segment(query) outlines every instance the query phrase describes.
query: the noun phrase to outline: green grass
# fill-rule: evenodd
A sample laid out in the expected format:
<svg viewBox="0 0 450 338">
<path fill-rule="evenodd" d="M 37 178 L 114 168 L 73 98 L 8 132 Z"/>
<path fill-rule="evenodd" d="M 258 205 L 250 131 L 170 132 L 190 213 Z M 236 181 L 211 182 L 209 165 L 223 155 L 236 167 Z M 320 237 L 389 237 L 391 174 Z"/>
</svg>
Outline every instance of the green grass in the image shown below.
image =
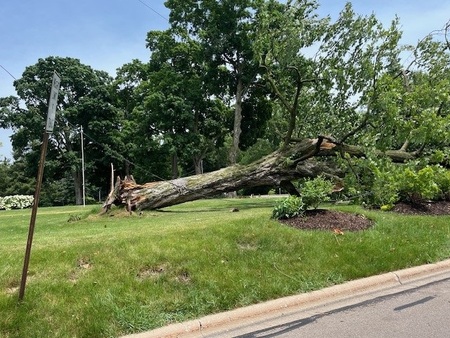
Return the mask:
<svg viewBox="0 0 450 338">
<path fill-rule="evenodd" d="M 76 207 L 40 208 L 38 213 L 24 302 L 18 303 L 18 294 L 31 210 L 0 211 L 0 337 L 116 337 L 124 334 L 146 330 L 172 323 L 280 297 L 321 288 L 349 280 L 440 260 L 450 257 L 450 217 L 403 216 L 394 214 L 364 210 L 353 206 L 341 206 L 339 210 L 364 213 L 377 223 L 369 230 L 336 236 L 333 232 L 299 230 L 290 228 L 270 219 L 275 199 L 227 199 L 198 201 L 167 208 L 162 212 L 148 211 L 141 215 L 130 215 L 118 209 L 106 216 L 97 216 L 98 209 Z M 229 212 L 234 207 L 240 208 L 240 212 Z"/>
</svg>

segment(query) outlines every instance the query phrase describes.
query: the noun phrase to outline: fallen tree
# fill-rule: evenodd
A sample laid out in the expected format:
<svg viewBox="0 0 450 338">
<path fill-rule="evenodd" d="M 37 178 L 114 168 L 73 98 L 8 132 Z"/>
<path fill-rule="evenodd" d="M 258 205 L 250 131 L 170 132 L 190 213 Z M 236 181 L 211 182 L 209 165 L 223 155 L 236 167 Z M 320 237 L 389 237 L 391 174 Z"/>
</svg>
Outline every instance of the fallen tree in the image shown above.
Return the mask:
<svg viewBox="0 0 450 338">
<path fill-rule="evenodd" d="M 248 165 L 233 165 L 213 172 L 166 181 L 137 184 L 132 177 L 118 178 L 104 204 L 106 211 L 113 205 L 126 205 L 128 210 L 156 209 L 245 188 L 267 185 L 280 186 L 291 194 L 299 194 L 292 181 L 305 177 L 313 177 L 323 174 L 339 182 L 345 174 L 337 167 L 336 155 L 346 159 L 345 154 L 355 157 L 368 157 L 387 156 L 394 162 L 407 162 L 430 150 L 439 150 L 437 155 L 445 159 L 449 136 L 448 119 L 450 83 L 440 80 L 448 78 L 448 45 L 435 41 L 429 36 L 419 42 L 414 52 L 414 59 L 405 70 L 401 61 L 400 33 L 396 19 L 387 29 L 373 16 L 358 16 L 348 3 L 334 23 L 316 18 L 311 3 L 296 2 L 292 4 L 275 6 L 272 2 L 264 2 L 253 35 L 253 53 L 259 63 L 258 77 L 263 93 L 247 93 L 256 97 L 267 97 L 267 89 L 274 104 L 271 117 L 276 128 L 267 131 L 283 138 L 281 149 Z M 323 136 L 313 139 L 293 140 L 294 135 L 314 135 L 325 131 L 336 137 L 339 141 Z M 347 142 L 372 145 L 372 149 L 347 144 Z M 401 150 L 374 151 L 380 148 L 390 147 Z M 349 170 L 358 175 L 349 162 Z M 149 86 L 145 84 L 140 98 Z M 315 51 L 314 57 L 310 57 L 312 47 Z M 362 176 L 372 170 L 369 166 Z M 408 147 L 418 151 L 408 152 Z M 280 143 L 281 138 L 271 145 Z"/>
<path fill-rule="evenodd" d="M 315 177 L 322 174 L 339 181 L 343 173 L 324 158 L 346 153 L 352 156 L 360 157 L 365 155 L 364 150 L 359 147 L 341 144 L 328 137 L 321 136 L 316 139 L 306 139 L 292 143 L 288 146 L 282 148 L 263 158 L 248 165 L 234 165 L 213 172 L 165 181 L 152 182 L 144 184 L 137 184 L 131 175 L 122 179 L 118 177 L 103 206 L 105 212 L 113 205 L 125 205 L 128 211 L 150 209 L 156 209 L 178 204 L 245 188 L 267 185 L 281 186 L 291 194 L 298 194 L 298 192 L 290 181 L 305 177 Z M 418 153 L 399 150 L 390 150 L 379 154 L 390 157 L 394 162 L 404 162 L 416 157 Z"/>
</svg>

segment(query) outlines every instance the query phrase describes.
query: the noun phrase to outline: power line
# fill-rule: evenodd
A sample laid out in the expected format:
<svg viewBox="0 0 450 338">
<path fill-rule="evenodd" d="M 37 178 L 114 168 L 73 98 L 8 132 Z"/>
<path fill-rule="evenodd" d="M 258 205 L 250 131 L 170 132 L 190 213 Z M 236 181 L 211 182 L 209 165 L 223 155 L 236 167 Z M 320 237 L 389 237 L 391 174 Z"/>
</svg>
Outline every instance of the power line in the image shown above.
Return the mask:
<svg viewBox="0 0 450 338">
<path fill-rule="evenodd" d="M 7 69 L 0 64 L 0 67 L 7 73 L 15 80 L 17 80 Z"/>
<path fill-rule="evenodd" d="M 84 131 L 83 130 L 83 135 L 93 143 L 105 150 L 106 154 L 108 154 L 111 158 L 115 158 L 117 160 L 126 162 L 132 165 L 136 168 L 143 170 L 144 172 L 148 171 L 148 170 L 139 165 L 127 158 L 123 155 L 117 151 L 113 149 L 108 145 L 100 142 L 95 139 Z M 77 131 L 80 129 L 76 126 L 67 120 L 67 118 L 60 116 L 68 126 Z M 167 180 L 153 173 L 150 173 L 151 175 L 159 180 L 163 181 L 167 181 Z"/>
<path fill-rule="evenodd" d="M 167 18 L 161 14 L 153 8 L 144 2 L 140 0 L 137 0 L 141 3 L 155 13 L 162 18 L 167 21 L 169 21 L 168 18 Z"/>
<path fill-rule="evenodd" d="M 133 162 L 121 154 L 117 151 L 113 150 L 109 145 L 101 143 L 97 141 L 92 137 L 85 133 L 83 135 L 94 143 L 103 148 L 108 155 L 118 160 L 127 162 L 135 167 L 135 168 L 140 169 L 145 172 L 148 172 L 148 169 L 144 168 L 141 166 Z M 163 177 L 159 176 L 155 173 L 149 172 L 150 175 L 154 177 L 158 180 L 162 182 L 168 183 L 180 191 L 193 191 L 193 190 L 183 185 L 179 185 L 172 180 L 164 179 Z M 197 193 L 205 198 L 208 198 L 209 196 L 200 192 Z M 78 129 L 73 125 L 66 119 L 66 122 L 75 129 Z"/>
</svg>

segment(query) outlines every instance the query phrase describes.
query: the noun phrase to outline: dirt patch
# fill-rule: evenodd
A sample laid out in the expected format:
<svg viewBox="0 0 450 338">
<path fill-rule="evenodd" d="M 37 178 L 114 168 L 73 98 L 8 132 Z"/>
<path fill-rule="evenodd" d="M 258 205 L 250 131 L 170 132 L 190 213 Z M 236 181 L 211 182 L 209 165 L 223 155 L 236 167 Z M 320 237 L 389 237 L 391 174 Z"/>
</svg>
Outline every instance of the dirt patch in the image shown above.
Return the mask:
<svg viewBox="0 0 450 338">
<path fill-rule="evenodd" d="M 189 272 L 185 271 L 181 271 L 175 278 L 176 281 L 183 284 L 189 284 L 191 282 L 191 278 Z"/>
<path fill-rule="evenodd" d="M 91 268 L 92 266 L 92 264 L 89 258 L 81 258 L 77 260 L 77 268 L 87 270 Z"/>
<path fill-rule="evenodd" d="M 280 220 L 282 223 L 295 228 L 304 229 L 308 229 L 329 230 L 339 234 L 343 231 L 357 231 L 366 229 L 372 226 L 374 222 L 363 215 L 343 212 L 333 210 L 317 209 L 315 210 L 307 210 L 304 216 L 284 220 Z"/>
<path fill-rule="evenodd" d="M 156 279 L 166 272 L 167 269 L 165 265 L 158 265 L 160 266 L 145 267 L 141 268 L 136 277 L 140 280 L 152 279 Z"/>
<path fill-rule="evenodd" d="M 78 259 L 76 265 L 76 269 L 72 270 L 69 274 L 68 277 L 69 281 L 73 283 L 77 283 L 80 277 L 85 274 L 88 270 L 92 269 L 93 265 L 90 259 L 88 258 L 83 257 Z"/>
</svg>

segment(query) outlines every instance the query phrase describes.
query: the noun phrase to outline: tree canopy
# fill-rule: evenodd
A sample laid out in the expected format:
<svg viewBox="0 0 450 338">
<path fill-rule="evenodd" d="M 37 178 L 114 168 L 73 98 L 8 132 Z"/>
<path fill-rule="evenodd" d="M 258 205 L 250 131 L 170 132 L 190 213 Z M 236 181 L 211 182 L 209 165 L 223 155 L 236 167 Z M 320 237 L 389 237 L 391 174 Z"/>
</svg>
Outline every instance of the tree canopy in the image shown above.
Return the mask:
<svg viewBox="0 0 450 338">
<path fill-rule="evenodd" d="M 93 138 L 85 142 L 87 158 L 87 169 L 90 173 L 90 184 L 96 186 L 105 183 L 104 175 L 98 175 L 109 166 L 109 160 L 104 161 L 104 148 L 98 144 L 117 144 L 121 120 L 118 109 L 112 105 L 111 93 L 109 87 L 112 79 L 106 72 L 94 70 L 89 66 L 81 64 L 79 60 L 71 58 L 49 57 L 45 59 L 39 59 L 37 63 L 26 68 L 21 78 L 13 82 L 19 97 L 11 97 L 2 99 L 2 123 L 13 130 L 12 141 L 15 160 L 26 163 L 27 170 L 25 175 L 35 177 L 38 162 L 40 140 L 42 139 L 43 125 L 47 115 L 47 101 L 50 94 L 50 85 L 53 72 L 57 71 L 61 78 L 55 127 L 49 141 L 47 167 L 47 177 L 53 177 L 47 186 L 58 183 L 62 184 L 66 180 L 71 180 L 74 198 L 69 200 L 78 204 L 82 204 L 81 143 L 80 134 L 81 128 Z"/>
<path fill-rule="evenodd" d="M 165 5 L 170 9 L 169 28 L 164 31 L 149 31 L 146 42 L 150 57 L 148 62 L 133 60 L 119 68 L 114 79 L 104 72 L 93 69 L 72 58 L 48 57 L 25 69 L 21 79 L 14 81 L 18 97 L 1 98 L 1 126 L 12 128 L 15 163 L 24 164 L 26 177 L 34 173 L 52 74 L 56 69 L 62 79 L 57 121 L 49 152 L 47 174 L 50 182 L 59 182 L 59 187 L 53 185 L 54 194 L 73 184 L 74 202 L 80 203 L 80 127 L 87 135 L 86 152 L 89 185 L 105 191 L 109 180 L 109 164 L 113 162 L 119 175 L 133 174 L 139 181 L 161 181 L 218 170 L 231 165 L 229 172 L 257 175 L 244 184 L 231 184 L 233 177 L 221 188 L 216 181 L 217 192 L 263 185 L 280 186 L 295 194 L 295 180 L 322 171 L 335 179 L 345 180 L 349 193 L 373 188 L 374 167 L 388 167 L 387 161 L 410 162 L 419 170 L 428 165 L 448 166 L 450 130 L 450 49 L 447 24 L 441 33 L 420 37 L 416 46 L 401 45 L 400 19 L 395 18 L 386 27 L 373 15 L 358 15 L 348 2 L 336 20 L 318 16 L 318 1 L 294 1 L 256 0 L 189 1 L 169 0 Z M 256 162 L 263 166 L 270 162 L 272 170 L 253 171 Z M 272 179 L 261 178 L 263 171 Z"/>
</svg>

